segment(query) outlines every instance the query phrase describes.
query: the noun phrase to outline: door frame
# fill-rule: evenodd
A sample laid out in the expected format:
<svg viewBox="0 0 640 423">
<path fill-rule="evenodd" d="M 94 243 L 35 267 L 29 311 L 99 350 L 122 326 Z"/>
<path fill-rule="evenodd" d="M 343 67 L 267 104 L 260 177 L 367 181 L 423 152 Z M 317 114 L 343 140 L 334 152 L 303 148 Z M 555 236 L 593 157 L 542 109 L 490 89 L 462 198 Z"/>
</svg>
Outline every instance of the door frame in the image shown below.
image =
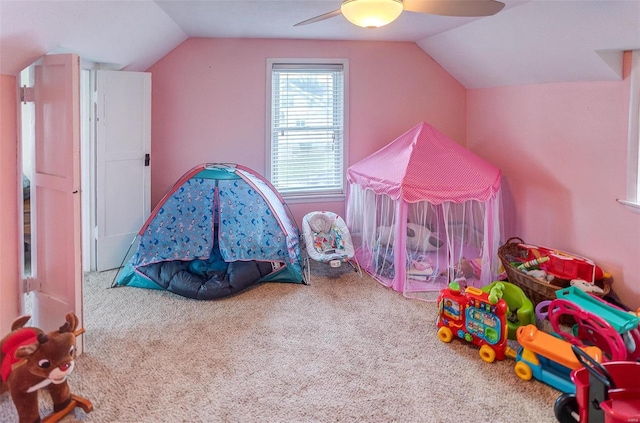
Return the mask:
<svg viewBox="0 0 640 423">
<path fill-rule="evenodd" d="M 96 89 L 96 71 L 101 69 L 108 70 L 121 70 L 116 66 L 81 59 L 80 93 L 81 111 L 81 143 L 82 147 L 81 156 L 81 178 L 83 189 L 82 209 L 83 213 L 82 222 L 82 229 L 83 237 L 82 241 L 83 267 L 86 271 L 95 271 L 97 266 L 96 251 L 97 220 L 96 215 L 96 143 Z"/>
<path fill-rule="evenodd" d="M 95 250 L 95 168 L 94 164 L 95 152 L 95 110 L 94 105 L 95 64 L 91 62 L 81 61 L 80 91 L 81 125 L 81 165 L 81 180 L 83 188 L 82 207 L 82 236 L 83 268 L 87 271 L 92 271 L 96 269 Z"/>
</svg>

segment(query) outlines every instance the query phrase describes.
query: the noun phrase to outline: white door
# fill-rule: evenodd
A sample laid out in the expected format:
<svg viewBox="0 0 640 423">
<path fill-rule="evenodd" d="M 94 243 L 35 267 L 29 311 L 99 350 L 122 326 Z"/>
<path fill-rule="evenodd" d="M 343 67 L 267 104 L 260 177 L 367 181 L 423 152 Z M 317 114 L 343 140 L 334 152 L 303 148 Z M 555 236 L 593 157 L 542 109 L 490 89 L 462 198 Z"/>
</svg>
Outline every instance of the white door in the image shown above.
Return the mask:
<svg viewBox="0 0 640 423">
<path fill-rule="evenodd" d="M 116 268 L 120 265 L 132 241 L 150 213 L 151 82 L 151 73 L 146 73 L 98 70 L 96 74 L 96 219 L 97 228 L 96 249 L 96 267 L 98 271 Z"/>
<path fill-rule="evenodd" d="M 71 54 L 45 56 L 34 70 L 35 135 L 33 175 L 34 194 L 31 201 L 31 213 L 34 218 L 32 232 L 33 240 L 32 253 L 34 299 L 33 306 L 33 325 L 48 331 L 55 330 L 63 324 L 67 313 L 74 312 L 83 323 L 81 240 L 80 164 L 80 133 L 79 56 Z M 82 351 L 82 337 L 78 337 L 78 349 Z"/>
</svg>

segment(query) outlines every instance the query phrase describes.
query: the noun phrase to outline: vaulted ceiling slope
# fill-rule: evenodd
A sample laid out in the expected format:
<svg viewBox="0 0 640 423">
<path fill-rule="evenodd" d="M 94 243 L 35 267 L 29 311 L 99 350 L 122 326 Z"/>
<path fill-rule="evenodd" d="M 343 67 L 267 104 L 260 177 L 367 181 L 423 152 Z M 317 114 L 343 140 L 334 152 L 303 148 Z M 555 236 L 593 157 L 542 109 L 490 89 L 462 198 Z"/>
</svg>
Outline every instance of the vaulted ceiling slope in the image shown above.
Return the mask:
<svg viewBox="0 0 640 423">
<path fill-rule="evenodd" d="M 623 50 L 640 49 L 640 0 L 501 0 L 507 5 L 497 15 L 481 18 L 446 17 L 405 12 L 395 21 L 380 29 L 365 29 L 354 26 L 340 16 L 309 25 L 294 27 L 295 23 L 339 8 L 341 0 L 192 0 L 50 1 L 0 0 L 0 73 L 14 75 L 44 54 L 55 52 L 75 52 L 85 59 L 116 69 L 145 70 L 189 37 L 408 41 L 415 42 L 467 88 L 475 88 L 568 81 L 620 80 L 622 73 L 622 54 Z"/>
</svg>

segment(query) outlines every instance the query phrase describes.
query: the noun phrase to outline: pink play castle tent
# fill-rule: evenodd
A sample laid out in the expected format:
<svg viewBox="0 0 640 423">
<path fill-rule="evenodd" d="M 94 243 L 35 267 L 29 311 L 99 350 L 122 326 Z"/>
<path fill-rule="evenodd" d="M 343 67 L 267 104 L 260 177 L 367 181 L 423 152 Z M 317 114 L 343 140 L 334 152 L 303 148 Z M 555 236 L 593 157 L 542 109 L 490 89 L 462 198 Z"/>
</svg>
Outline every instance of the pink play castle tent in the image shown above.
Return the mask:
<svg viewBox="0 0 640 423">
<path fill-rule="evenodd" d="M 430 300 L 452 280 L 460 278 L 467 285 L 481 287 L 496 279 L 500 262 L 497 254 L 501 236 L 501 171 L 424 122 L 417 125 L 375 153 L 348 168 L 347 174 L 349 191 L 346 216 L 356 250 L 356 256 L 362 267 L 383 284 L 409 297 Z"/>
</svg>

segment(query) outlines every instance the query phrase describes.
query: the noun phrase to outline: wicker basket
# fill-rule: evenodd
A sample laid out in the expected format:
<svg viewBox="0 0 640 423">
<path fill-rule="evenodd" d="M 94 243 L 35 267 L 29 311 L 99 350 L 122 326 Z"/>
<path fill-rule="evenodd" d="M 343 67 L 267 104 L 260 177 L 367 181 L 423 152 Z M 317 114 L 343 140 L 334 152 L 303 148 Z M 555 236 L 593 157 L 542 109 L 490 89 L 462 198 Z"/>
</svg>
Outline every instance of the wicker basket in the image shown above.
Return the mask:
<svg viewBox="0 0 640 423">
<path fill-rule="evenodd" d="M 507 274 L 509 282 L 514 284 L 520 287 L 535 306 L 543 301 L 556 299 L 556 290 L 568 287 L 570 281 L 557 278 L 548 283 L 541 281 L 518 270 L 510 263 L 519 259 L 526 260 L 527 254 L 527 250 L 519 246 L 519 244 L 524 244 L 523 240 L 517 237 L 512 237 L 506 243 L 499 248 L 498 255 Z M 607 295 L 610 291 L 610 285 L 604 282 L 602 285 L 598 284 L 605 292 L 596 294 L 601 297 Z"/>
</svg>

